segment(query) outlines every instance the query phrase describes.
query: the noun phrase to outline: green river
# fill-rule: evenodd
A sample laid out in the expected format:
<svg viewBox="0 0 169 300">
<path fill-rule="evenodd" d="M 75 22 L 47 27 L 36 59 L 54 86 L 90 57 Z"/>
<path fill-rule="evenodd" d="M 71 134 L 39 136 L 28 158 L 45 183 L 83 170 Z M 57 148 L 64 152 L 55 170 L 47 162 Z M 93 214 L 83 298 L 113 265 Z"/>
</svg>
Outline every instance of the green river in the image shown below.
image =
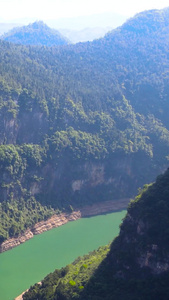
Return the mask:
<svg viewBox="0 0 169 300">
<path fill-rule="evenodd" d="M 118 235 L 119 229 L 119 225 L 126 212 L 124 209 L 123 211 L 81 219 L 66 224 L 62 226 L 36 236 L 32 239 L 21 245 L 6 252 L 0 254 L 0 300 L 12 300 L 21 293 L 35 283 L 43 279 L 47 274 L 72 262 L 76 258 L 85 254 L 95 249 L 112 241 L 114 237 Z"/>
</svg>

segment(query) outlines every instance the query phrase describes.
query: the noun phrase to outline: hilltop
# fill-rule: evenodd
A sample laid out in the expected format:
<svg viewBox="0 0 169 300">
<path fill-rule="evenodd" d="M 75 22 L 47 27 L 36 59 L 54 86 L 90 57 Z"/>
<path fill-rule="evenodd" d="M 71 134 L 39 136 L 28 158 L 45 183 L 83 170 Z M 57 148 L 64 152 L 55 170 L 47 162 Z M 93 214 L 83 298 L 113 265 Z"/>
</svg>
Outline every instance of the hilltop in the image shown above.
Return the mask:
<svg viewBox="0 0 169 300">
<path fill-rule="evenodd" d="M 1 36 L 1 39 L 17 44 L 28 45 L 44 45 L 49 47 L 54 46 L 62 45 L 66 45 L 69 43 L 68 39 L 63 36 L 60 32 L 47 26 L 43 21 L 37 21 L 33 23 L 26 26 L 18 27 L 14 28 L 8 32 Z"/>
</svg>

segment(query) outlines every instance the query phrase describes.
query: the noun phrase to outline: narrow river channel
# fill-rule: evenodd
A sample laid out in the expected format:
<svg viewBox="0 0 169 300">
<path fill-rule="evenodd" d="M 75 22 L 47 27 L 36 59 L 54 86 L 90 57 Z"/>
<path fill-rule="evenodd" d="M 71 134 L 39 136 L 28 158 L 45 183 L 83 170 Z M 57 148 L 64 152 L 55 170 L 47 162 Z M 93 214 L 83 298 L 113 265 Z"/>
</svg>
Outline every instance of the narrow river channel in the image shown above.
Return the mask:
<svg viewBox="0 0 169 300">
<path fill-rule="evenodd" d="M 37 236 L 16 248 L 0 254 L 0 300 L 12 300 L 21 293 L 35 283 L 41 280 L 49 273 L 70 263 L 78 257 L 83 255 L 95 249 L 112 241 L 114 237 L 118 235 L 119 231 L 119 225 L 124 217 L 126 212 L 124 209 L 123 211 L 87 218 L 80 219 L 76 221 L 68 223 L 58 228 L 56 228 Z"/>
</svg>

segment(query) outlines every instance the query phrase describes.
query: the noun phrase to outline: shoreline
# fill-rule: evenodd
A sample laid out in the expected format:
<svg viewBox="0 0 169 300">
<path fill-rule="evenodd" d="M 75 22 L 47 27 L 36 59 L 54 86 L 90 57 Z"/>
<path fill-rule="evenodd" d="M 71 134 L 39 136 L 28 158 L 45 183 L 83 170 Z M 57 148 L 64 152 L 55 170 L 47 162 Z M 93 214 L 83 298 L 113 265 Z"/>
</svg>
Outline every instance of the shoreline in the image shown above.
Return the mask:
<svg viewBox="0 0 169 300">
<path fill-rule="evenodd" d="M 122 198 L 124 199 L 102 202 L 96 204 L 88 205 L 81 209 L 75 211 L 69 214 L 63 213 L 59 215 L 54 215 L 49 219 L 48 220 L 39 222 L 33 227 L 32 232 L 33 236 L 49 230 L 63 225 L 70 221 L 76 220 L 81 218 L 85 218 L 95 216 L 102 214 L 108 214 L 108 213 L 120 211 L 124 209 L 127 209 L 127 206 L 130 200 L 130 198 Z M 26 290 L 14 299 L 15 300 L 23 300 L 23 296 L 26 292 L 27 290 Z M 37 283 L 41 285 L 41 282 Z"/>
<path fill-rule="evenodd" d="M 7 251 L 15 247 L 16 247 L 30 239 L 34 237 L 34 235 L 40 234 L 53 228 L 56 228 L 61 226 L 65 224 L 70 221 L 74 221 L 81 218 L 86 217 L 90 217 L 102 214 L 110 213 L 114 211 L 114 212 L 119 210 L 126 209 L 128 204 L 130 200 L 130 198 L 124 198 L 122 199 L 102 202 L 90 205 L 88 205 L 80 209 L 75 210 L 71 213 L 63 213 L 56 215 L 54 215 L 45 221 L 41 221 L 35 224 L 33 228 L 29 229 L 28 229 L 21 235 L 15 238 L 10 238 L 3 242 L 0 246 L 0 253 Z"/>
</svg>

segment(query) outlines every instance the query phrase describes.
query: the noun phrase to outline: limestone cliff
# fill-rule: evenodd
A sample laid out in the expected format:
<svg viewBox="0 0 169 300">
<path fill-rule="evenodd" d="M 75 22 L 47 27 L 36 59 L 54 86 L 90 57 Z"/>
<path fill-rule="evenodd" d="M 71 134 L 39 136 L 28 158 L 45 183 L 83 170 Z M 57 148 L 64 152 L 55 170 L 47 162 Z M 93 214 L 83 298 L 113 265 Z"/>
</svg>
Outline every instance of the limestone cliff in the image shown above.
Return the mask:
<svg viewBox="0 0 169 300">
<path fill-rule="evenodd" d="M 120 234 L 116 241 L 112 244 L 112 248 L 109 256 L 110 260 L 117 270 L 117 276 L 124 277 L 133 275 L 138 276 L 142 273 L 160 274 L 169 270 L 169 241 L 168 237 L 169 215 L 169 168 L 164 174 L 158 177 L 155 183 L 149 186 L 145 186 L 138 196 L 130 203 L 127 214 L 121 226 Z"/>
</svg>

